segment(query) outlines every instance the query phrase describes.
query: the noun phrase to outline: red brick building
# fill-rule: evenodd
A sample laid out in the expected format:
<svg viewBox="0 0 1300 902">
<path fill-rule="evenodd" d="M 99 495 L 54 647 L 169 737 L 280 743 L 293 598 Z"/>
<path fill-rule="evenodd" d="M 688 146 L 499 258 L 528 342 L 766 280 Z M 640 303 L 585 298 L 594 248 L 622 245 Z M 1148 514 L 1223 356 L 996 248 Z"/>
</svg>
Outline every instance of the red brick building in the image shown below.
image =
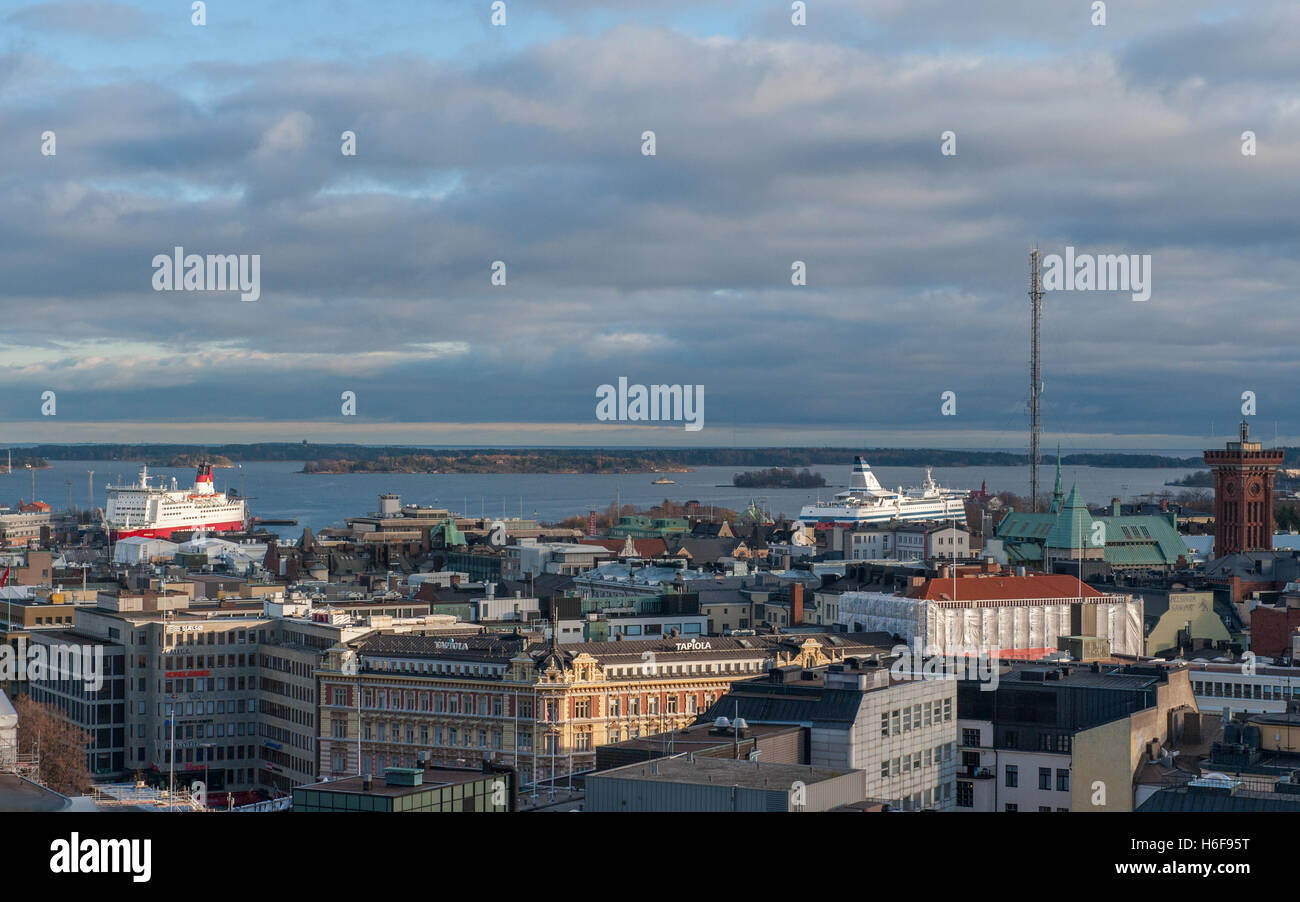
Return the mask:
<svg viewBox="0 0 1300 902">
<path fill-rule="evenodd" d="M 1284 452 L 1280 449 L 1263 449 L 1261 443 L 1249 441 L 1249 425 L 1244 420 L 1240 427 L 1240 439 L 1236 442 L 1228 442 L 1223 450 L 1206 450 L 1203 458 L 1213 471 L 1215 484 L 1215 537 L 1213 554 L 1216 559 L 1236 552 L 1272 549 L 1273 521 L 1273 486 L 1275 470 L 1283 464 Z"/>
</svg>

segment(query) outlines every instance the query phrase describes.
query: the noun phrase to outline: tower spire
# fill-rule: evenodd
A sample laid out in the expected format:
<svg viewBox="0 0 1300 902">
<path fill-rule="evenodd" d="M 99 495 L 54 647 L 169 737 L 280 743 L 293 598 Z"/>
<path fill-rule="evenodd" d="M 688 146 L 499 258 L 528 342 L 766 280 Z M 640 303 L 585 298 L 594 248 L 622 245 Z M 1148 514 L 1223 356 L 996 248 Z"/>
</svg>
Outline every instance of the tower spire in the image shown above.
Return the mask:
<svg viewBox="0 0 1300 902">
<path fill-rule="evenodd" d="M 1053 494 L 1049 512 L 1056 513 L 1062 509 L 1064 497 L 1061 468 L 1061 455 L 1059 442 L 1058 441 L 1055 481 Z"/>
</svg>

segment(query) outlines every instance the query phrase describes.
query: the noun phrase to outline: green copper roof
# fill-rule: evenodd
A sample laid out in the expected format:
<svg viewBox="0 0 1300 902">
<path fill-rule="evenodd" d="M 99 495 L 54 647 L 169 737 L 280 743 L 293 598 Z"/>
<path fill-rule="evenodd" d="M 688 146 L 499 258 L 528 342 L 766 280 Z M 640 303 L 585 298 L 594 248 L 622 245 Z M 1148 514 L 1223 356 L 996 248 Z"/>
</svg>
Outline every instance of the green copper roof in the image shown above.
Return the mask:
<svg viewBox="0 0 1300 902">
<path fill-rule="evenodd" d="M 1046 546 L 1052 548 L 1079 549 L 1092 546 L 1094 519 L 1079 496 L 1075 483 L 1045 541 Z"/>
<path fill-rule="evenodd" d="M 1114 566 L 1133 567 L 1171 565 L 1188 552 L 1185 543 L 1168 516 L 1159 514 L 1109 516 L 1095 516 L 1088 514 L 1076 491 L 1072 491 L 1059 514 L 1009 512 L 995 529 L 995 536 L 1004 541 L 1004 547 L 1011 562 L 1028 563 L 1042 560 L 1043 545 L 1059 549 L 1087 548 L 1093 537 L 1094 524 L 1104 524 L 1105 560 Z"/>
</svg>

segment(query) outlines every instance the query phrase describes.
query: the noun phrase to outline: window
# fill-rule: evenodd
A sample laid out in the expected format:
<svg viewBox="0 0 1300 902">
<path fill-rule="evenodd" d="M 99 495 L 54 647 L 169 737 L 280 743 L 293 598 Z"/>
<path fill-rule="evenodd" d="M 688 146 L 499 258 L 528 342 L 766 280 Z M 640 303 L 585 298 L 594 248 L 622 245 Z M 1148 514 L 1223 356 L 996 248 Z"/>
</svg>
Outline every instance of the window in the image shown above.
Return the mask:
<svg viewBox="0 0 1300 902">
<path fill-rule="evenodd" d="M 1011 803 L 1007 803 L 1005 806 L 1005 812 L 1018 812 L 1018 805 Z"/>
<path fill-rule="evenodd" d="M 1038 773 L 1039 779 L 1038 786 L 1039 790 L 1051 790 L 1051 782 L 1052 772 L 1050 768 L 1040 768 Z"/>
<path fill-rule="evenodd" d="M 1005 770 L 1005 786 L 1012 788 L 1018 787 L 1018 767 L 1014 765 L 1006 765 Z"/>
<path fill-rule="evenodd" d="M 958 781 L 957 786 L 956 803 L 957 807 L 970 808 L 974 806 L 973 795 L 973 783 L 962 781 Z"/>
<path fill-rule="evenodd" d="M 980 747 L 980 729 L 963 728 L 962 733 L 962 745 L 970 747 Z"/>
<path fill-rule="evenodd" d="M 1068 792 L 1070 789 L 1069 781 L 1070 777 L 1070 773 L 1068 769 L 1058 769 L 1056 772 L 1056 785 L 1057 791 Z"/>
</svg>

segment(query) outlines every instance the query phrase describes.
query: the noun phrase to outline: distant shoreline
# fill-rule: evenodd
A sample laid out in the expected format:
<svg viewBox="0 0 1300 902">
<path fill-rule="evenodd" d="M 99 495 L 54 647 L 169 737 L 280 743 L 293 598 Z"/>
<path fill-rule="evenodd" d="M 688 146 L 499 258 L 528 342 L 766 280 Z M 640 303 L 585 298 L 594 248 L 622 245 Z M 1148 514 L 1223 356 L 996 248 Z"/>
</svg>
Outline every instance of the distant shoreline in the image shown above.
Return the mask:
<svg viewBox="0 0 1300 902">
<path fill-rule="evenodd" d="M 164 444 L 127 445 L 102 443 L 64 445 L 42 444 L 23 450 L 41 460 L 76 460 L 143 463 L 155 467 L 177 466 L 176 462 L 206 459 L 227 466 L 243 462 L 302 462 L 304 473 L 340 475 L 351 473 L 516 473 L 597 474 L 682 473 L 705 467 L 769 468 L 850 467 L 855 456 L 863 455 L 872 467 L 1011 467 L 1028 465 L 1027 455 L 1021 453 L 920 448 L 850 448 L 804 447 L 636 449 L 568 448 L 499 448 L 441 449 L 422 447 L 297 443 L 230 444 L 213 446 Z M 1118 452 L 1063 455 L 1061 465 L 1107 468 L 1203 469 L 1202 458 Z M 1039 466 L 1045 470 L 1056 463 L 1045 457 Z M 1288 449 L 1288 455 L 1300 457 L 1300 450 Z"/>
</svg>

